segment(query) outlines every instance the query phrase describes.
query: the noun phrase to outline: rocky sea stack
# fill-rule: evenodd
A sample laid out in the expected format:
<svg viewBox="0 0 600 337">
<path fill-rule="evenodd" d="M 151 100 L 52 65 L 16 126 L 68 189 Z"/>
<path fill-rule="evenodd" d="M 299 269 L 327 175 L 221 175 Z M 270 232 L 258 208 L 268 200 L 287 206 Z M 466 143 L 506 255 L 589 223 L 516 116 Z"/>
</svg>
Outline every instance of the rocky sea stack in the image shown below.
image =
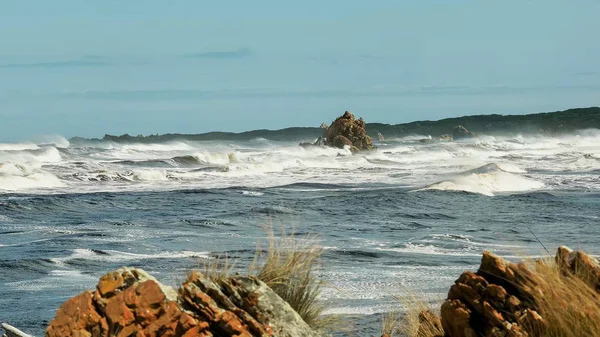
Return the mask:
<svg viewBox="0 0 600 337">
<path fill-rule="evenodd" d="M 348 146 L 353 153 L 365 150 L 374 150 L 373 142 L 370 136 L 367 135 L 365 128 L 366 124 L 362 118 L 356 119 L 354 115 L 347 110 L 342 116 L 337 118 L 329 127 L 325 129 L 324 136 L 324 141 L 325 145 L 340 148 Z"/>
</svg>

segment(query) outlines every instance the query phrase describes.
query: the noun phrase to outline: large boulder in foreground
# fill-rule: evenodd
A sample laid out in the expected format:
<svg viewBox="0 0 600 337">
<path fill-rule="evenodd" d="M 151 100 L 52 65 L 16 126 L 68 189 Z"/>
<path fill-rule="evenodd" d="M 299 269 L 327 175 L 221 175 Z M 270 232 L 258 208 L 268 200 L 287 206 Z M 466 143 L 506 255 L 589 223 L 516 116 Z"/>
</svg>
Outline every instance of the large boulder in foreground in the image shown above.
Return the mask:
<svg viewBox="0 0 600 337">
<path fill-rule="evenodd" d="M 58 310 L 55 319 L 50 322 L 46 332 L 46 337 L 65 337 L 92 336 L 96 337 L 161 336 L 200 336 L 200 332 L 206 330 L 208 324 L 191 313 L 186 312 L 178 302 L 178 295 L 176 291 L 161 284 L 141 269 L 123 268 L 107 274 L 101 278 L 94 292 L 87 291 L 66 301 Z"/>
<path fill-rule="evenodd" d="M 463 336 L 468 337 L 481 335 L 486 336 L 528 336 L 522 326 L 540 317 L 536 310 L 533 291 L 536 291 L 537 277 L 524 263 L 517 264 L 509 263 L 498 257 L 488 252 L 484 252 L 479 270 L 475 273 L 469 271 L 462 274 L 449 291 L 447 300 L 443 304 L 441 308 L 441 319 L 446 336 Z"/>
<path fill-rule="evenodd" d="M 251 277 L 232 277 L 219 280 L 218 284 L 199 272 L 191 273 L 178 292 L 160 283 L 141 269 L 123 268 L 107 274 L 101 278 L 94 292 L 87 291 L 65 302 L 58 310 L 55 319 L 50 322 L 46 333 L 46 337 L 77 337 L 82 336 L 105 337 L 178 337 L 223 336 L 250 337 L 257 336 L 308 337 L 316 335 L 292 308 L 261 281 Z"/>
<path fill-rule="evenodd" d="M 436 333 L 427 333 L 422 336 L 471 337 L 480 336 L 503 337 L 521 337 L 546 336 L 549 329 L 554 328 L 542 315 L 540 299 L 547 299 L 548 285 L 539 273 L 533 271 L 524 263 L 510 263 L 488 252 L 484 252 L 479 269 L 475 273 L 470 271 L 464 272 L 455 282 L 449 291 L 447 298 L 441 307 L 441 323 L 444 332 Z M 600 293 L 600 267 L 595 259 L 580 251 L 573 251 L 564 246 L 559 248 L 555 259 L 557 267 L 565 278 L 576 278 L 586 283 L 590 288 L 593 297 Z M 422 312 L 419 318 L 422 326 L 437 326 L 438 318 L 430 312 Z M 585 317 L 587 308 L 581 307 L 579 313 Z M 566 298 L 556 305 L 567 305 Z M 564 317 L 568 321 L 574 317 Z M 541 260 L 538 264 L 546 265 Z M 579 288 L 572 291 L 581 291 Z"/>
<path fill-rule="evenodd" d="M 347 110 L 342 116 L 337 118 L 324 132 L 325 145 L 326 145 L 338 148 L 343 148 L 347 146 L 351 149 L 352 152 L 357 152 L 363 150 L 370 150 L 374 149 L 373 142 L 370 136 L 368 136 L 365 130 L 365 123 L 362 118 L 356 119 L 354 115 Z"/>
</svg>

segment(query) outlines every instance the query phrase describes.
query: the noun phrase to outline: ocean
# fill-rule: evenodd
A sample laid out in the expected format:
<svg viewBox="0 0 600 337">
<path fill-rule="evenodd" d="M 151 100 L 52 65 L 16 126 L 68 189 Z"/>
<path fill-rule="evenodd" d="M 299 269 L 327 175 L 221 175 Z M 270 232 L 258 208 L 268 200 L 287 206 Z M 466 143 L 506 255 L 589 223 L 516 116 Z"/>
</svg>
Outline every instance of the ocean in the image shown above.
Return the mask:
<svg viewBox="0 0 600 337">
<path fill-rule="evenodd" d="M 381 313 L 404 308 L 398 297 L 413 294 L 434 303 L 443 299 L 450 286 L 462 271 L 477 269 L 482 250 L 489 250 L 510 260 L 541 257 L 553 252 L 562 243 L 599 255 L 600 163 L 600 130 L 584 130 L 576 134 L 560 136 L 537 135 L 487 136 L 452 142 L 429 141 L 427 135 L 376 141 L 377 151 L 353 155 L 345 149 L 299 147 L 297 140 L 277 141 L 261 138 L 236 142 L 225 141 L 146 143 L 121 143 L 54 138 L 48 142 L 0 143 L 0 319 L 39 337 L 61 303 L 84 290 L 93 288 L 102 274 L 122 266 L 141 267 L 173 287 L 185 277 L 185 272 L 224 256 L 235 263 L 235 269 L 243 273 L 251 263 L 256 249 L 266 244 L 270 227 L 276 234 L 285 231 L 301 240 L 312 234 L 325 252 L 318 274 L 328 284 L 322 295 L 328 313 L 348 318 L 357 335 L 379 334 Z"/>
</svg>

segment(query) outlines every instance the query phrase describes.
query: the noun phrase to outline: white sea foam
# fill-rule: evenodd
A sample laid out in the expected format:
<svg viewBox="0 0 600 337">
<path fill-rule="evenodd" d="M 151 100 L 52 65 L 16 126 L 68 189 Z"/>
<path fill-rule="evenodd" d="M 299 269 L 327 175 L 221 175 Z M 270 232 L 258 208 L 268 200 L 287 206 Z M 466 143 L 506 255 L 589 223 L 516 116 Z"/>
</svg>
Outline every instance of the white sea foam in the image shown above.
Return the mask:
<svg viewBox="0 0 600 337">
<path fill-rule="evenodd" d="M 382 142 L 377 151 L 352 155 L 349 150 L 320 147 L 301 148 L 297 143 L 257 140 L 242 142 L 202 142 L 178 141 L 158 144 L 98 142 L 67 144 L 58 138 L 42 145 L 34 143 L 0 144 L 0 163 L 3 167 L 0 189 L 15 191 L 36 191 L 40 189 L 75 192 L 114 191 L 121 189 L 124 182 L 132 182 L 127 189 L 134 190 L 195 188 L 217 188 L 241 186 L 254 187 L 267 187 L 301 183 L 350 184 L 375 183 L 419 189 L 456 190 L 491 195 L 549 188 L 576 188 L 597 189 L 600 185 L 588 176 L 596 171 L 600 162 L 600 131 L 586 130 L 570 136 L 558 137 L 518 135 L 509 137 L 485 136 L 459 142 L 418 142 L 427 136 L 414 136 Z"/>
<path fill-rule="evenodd" d="M 132 175 L 134 180 L 145 181 L 167 181 L 168 179 L 166 170 L 159 170 L 153 169 L 155 170 L 147 169 L 149 170 L 136 169 L 138 170 L 133 170 Z"/>
<path fill-rule="evenodd" d="M 36 142 L 37 144 L 50 145 L 60 148 L 67 148 L 70 146 L 70 142 L 64 137 L 59 135 L 43 135 L 45 136 L 41 136 L 37 137 Z"/>
<path fill-rule="evenodd" d="M 37 144 L 32 143 L 0 143 L 0 151 L 16 151 L 31 150 L 35 150 L 40 148 L 36 145 Z"/>
<path fill-rule="evenodd" d="M 243 196 L 244 195 L 251 196 L 260 196 L 264 195 L 264 193 L 255 191 L 242 191 Z"/>
<path fill-rule="evenodd" d="M 84 274 L 77 270 L 51 270 L 47 276 L 38 279 L 19 281 L 6 283 L 6 286 L 14 290 L 31 292 L 34 291 L 42 291 L 59 288 L 63 289 L 67 288 L 82 289 L 80 290 L 91 288 L 97 281 L 97 277 L 92 277 L 94 276 Z"/>
<path fill-rule="evenodd" d="M 164 251 L 154 254 L 134 253 L 111 250 L 108 250 L 100 252 L 92 251 L 94 250 L 79 248 L 81 249 L 74 249 L 70 256 L 50 259 L 58 266 L 63 266 L 69 261 L 79 259 L 93 261 L 106 261 L 115 262 L 150 259 L 166 259 L 189 258 L 209 258 L 209 252 L 179 251 Z"/>
<path fill-rule="evenodd" d="M 18 164 L 7 163 L 3 164 L 0 164 L 0 190 L 16 191 L 29 189 L 42 188 L 55 188 L 64 186 L 64 183 L 60 181 L 57 177 L 50 173 L 39 170 L 38 168 L 23 164 Z"/>
<path fill-rule="evenodd" d="M 476 257 L 481 255 L 479 251 L 473 251 L 464 249 L 446 249 L 433 245 L 406 243 L 404 247 L 392 248 L 382 248 L 378 247 L 377 250 L 400 253 L 411 254 L 435 255 L 458 256 L 469 256 Z"/>
<path fill-rule="evenodd" d="M 442 190 L 463 191 L 482 194 L 492 196 L 496 193 L 501 192 L 516 192 L 527 191 L 541 188 L 545 185 L 543 183 L 511 172 L 524 172 L 520 168 L 509 164 L 500 164 L 505 168 L 512 171 L 506 171 L 496 164 L 489 164 L 484 166 L 458 174 L 455 178 L 442 181 L 428 186 L 424 189 L 437 190 Z"/>
</svg>

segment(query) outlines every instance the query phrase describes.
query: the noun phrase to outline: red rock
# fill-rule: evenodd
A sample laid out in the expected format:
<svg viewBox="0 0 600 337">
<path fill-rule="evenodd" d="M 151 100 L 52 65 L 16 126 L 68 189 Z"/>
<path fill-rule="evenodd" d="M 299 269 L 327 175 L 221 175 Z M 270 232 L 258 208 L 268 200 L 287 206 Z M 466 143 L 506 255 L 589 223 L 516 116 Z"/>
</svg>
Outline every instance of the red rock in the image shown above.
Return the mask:
<svg viewBox="0 0 600 337">
<path fill-rule="evenodd" d="M 502 287 L 498 285 L 492 284 L 486 287 L 483 293 L 483 298 L 487 301 L 491 303 L 496 308 L 504 308 L 506 303 L 506 299 L 508 294 L 506 290 Z"/>
<path fill-rule="evenodd" d="M 124 280 L 120 272 L 116 271 L 107 274 L 101 277 L 97 286 L 97 290 L 102 297 L 109 297 L 116 292 L 116 290 L 124 285 Z"/>
<path fill-rule="evenodd" d="M 503 316 L 488 302 L 483 302 L 483 316 L 487 321 L 485 325 L 496 326 L 501 326 L 505 320 Z"/>
<path fill-rule="evenodd" d="M 440 317 L 431 311 L 427 310 L 419 313 L 418 320 L 419 318 L 419 324 L 417 332 L 417 336 L 424 336 L 433 337 L 444 336 L 442 324 Z"/>
<path fill-rule="evenodd" d="M 157 337 L 196 336 L 200 335 L 207 326 L 185 312 L 177 302 L 176 291 L 160 285 L 152 278 L 140 270 L 124 268 L 103 276 L 98 283 L 96 291 L 93 295 L 88 291 L 64 303 L 58 311 L 55 319 L 51 321 L 46 333 L 47 337 L 81 337 L 85 336 L 104 337 Z"/>
<path fill-rule="evenodd" d="M 512 295 L 507 299 L 505 306 L 506 310 L 510 312 L 516 312 L 521 309 L 521 304 L 520 300 L 516 297 Z"/>
<path fill-rule="evenodd" d="M 447 336 L 454 337 L 476 337 L 477 335 L 470 324 L 471 316 L 471 310 L 468 309 L 465 304 L 458 300 L 446 300 L 442 305 L 441 309 L 442 325 Z"/>
<path fill-rule="evenodd" d="M 94 334 L 100 336 L 107 331 L 107 327 L 100 324 L 102 317 L 96 311 L 92 301 L 92 294 L 89 290 L 68 300 L 58 309 L 56 318 L 51 323 L 47 330 L 46 335 L 48 337 L 86 336 L 86 332 L 90 334 Z"/>
<path fill-rule="evenodd" d="M 109 325 L 114 326 L 125 327 L 134 323 L 135 319 L 136 319 L 133 313 L 127 306 L 123 299 L 122 293 L 115 297 L 115 299 L 107 303 L 106 308 L 104 313 L 108 321 Z"/>
<path fill-rule="evenodd" d="M 324 139 L 325 145 L 341 148 L 349 146 L 353 152 L 363 150 L 369 150 L 374 149 L 371 137 L 367 135 L 365 128 L 366 124 L 362 118 L 356 120 L 353 114 L 347 111 L 343 115 L 335 120 L 324 132 Z"/>
<path fill-rule="evenodd" d="M 529 309 L 530 310 L 525 310 L 523 314 L 519 319 L 520 324 L 525 327 L 528 327 L 528 330 L 532 331 L 541 336 L 543 335 L 546 328 L 546 322 L 535 310 Z"/>
<path fill-rule="evenodd" d="M 65 302 L 57 312 L 55 319 L 50 322 L 46 333 L 47 337 L 208 337 L 216 336 L 225 337 L 316 337 L 317 335 L 292 308 L 265 284 L 254 278 L 237 276 L 220 280 L 216 282 L 198 272 L 190 274 L 178 292 L 161 284 L 142 270 L 123 268 L 102 276 L 94 293 L 87 291 Z"/>
</svg>

